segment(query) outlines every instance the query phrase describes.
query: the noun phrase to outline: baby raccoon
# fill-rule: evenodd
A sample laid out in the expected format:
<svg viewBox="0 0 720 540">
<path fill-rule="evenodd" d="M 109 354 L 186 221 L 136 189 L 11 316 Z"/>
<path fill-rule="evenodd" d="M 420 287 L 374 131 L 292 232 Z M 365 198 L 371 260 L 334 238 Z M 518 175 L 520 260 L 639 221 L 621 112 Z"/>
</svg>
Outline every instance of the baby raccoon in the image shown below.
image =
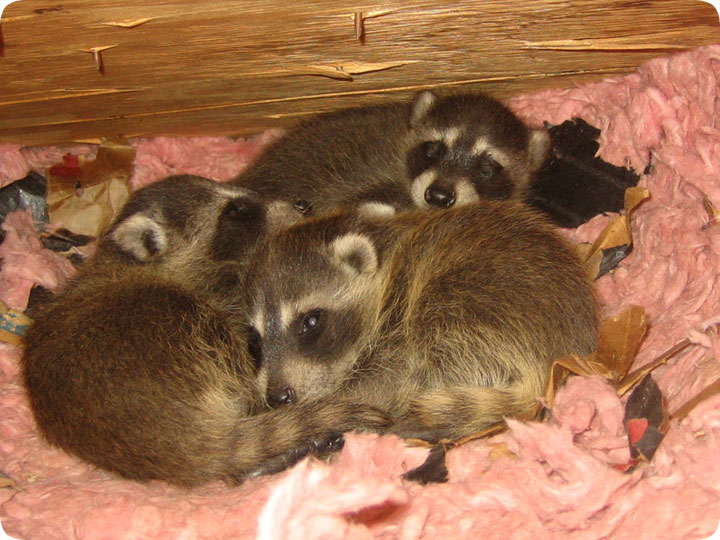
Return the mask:
<svg viewBox="0 0 720 540">
<path fill-rule="evenodd" d="M 262 233 L 292 220 L 294 215 L 264 204 L 248 191 L 197 177 L 175 177 L 157 183 L 136 192 L 99 244 L 95 258 L 87 263 L 73 283 L 39 311 L 27 332 L 21 366 L 32 412 L 45 440 L 97 466 L 135 480 L 159 479 L 187 487 L 218 478 L 235 483 L 250 474 L 280 470 L 306 453 L 338 445 L 338 433 L 361 425 L 380 430 L 386 421 L 378 411 L 345 403 L 319 403 L 263 413 L 255 382 L 255 365 L 248 353 L 246 314 L 239 288 L 243 262 Z"/>
<path fill-rule="evenodd" d="M 308 221 L 266 238 L 248 275 L 247 289 L 252 295 L 249 308 L 254 353 L 259 363 L 258 383 L 272 406 L 310 401 L 332 395 L 375 406 L 388 412 L 396 422 L 391 432 L 433 441 L 459 438 L 478 431 L 508 416 L 524 414 L 543 392 L 552 360 L 569 353 L 588 354 L 595 349 L 597 336 L 596 306 L 593 293 L 573 252 L 534 211 L 517 202 L 481 201 L 442 212 L 411 211 L 387 219 L 371 219 L 345 214 Z"/>
<path fill-rule="evenodd" d="M 413 103 L 395 103 L 350 109 L 319 115 L 300 124 L 264 153 L 255 164 L 233 181 L 238 184 L 276 199 L 286 200 L 318 215 L 326 214 L 339 206 L 357 206 L 367 203 L 381 203 L 397 209 L 428 206 L 446 208 L 474 201 L 479 198 L 524 200 L 530 180 L 545 160 L 549 145 L 547 132 L 530 130 L 507 107 L 482 93 L 440 97 L 427 90 L 417 96 Z"/>
<path fill-rule="evenodd" d="M 137 263 L 160 265 L 168 272 L 191 268 L 200 270 L 206 261 L 228 262 L 232 265 L 246 262 L 249 251 L 269 230 L 288 226 L 300 218 L 300 214 L 288 204 L 281 201 L 269 201 L 242 187 L 227 185 L 194 175 L 178 175 L 149 185 L 135 192 L 98 243 L 97 252 L 88 265 L 104 267 L 114 264 Z"/>
</svg>

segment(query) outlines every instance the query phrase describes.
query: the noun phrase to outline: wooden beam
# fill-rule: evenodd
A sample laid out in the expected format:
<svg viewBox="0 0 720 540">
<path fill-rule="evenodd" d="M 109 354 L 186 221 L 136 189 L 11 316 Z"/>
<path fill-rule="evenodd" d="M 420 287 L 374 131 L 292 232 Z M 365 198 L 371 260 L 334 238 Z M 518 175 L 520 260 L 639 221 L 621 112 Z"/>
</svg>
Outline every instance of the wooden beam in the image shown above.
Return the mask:
<svg viewBox="0 0 720 540">
<path fill-rule="evenodd" d="M 691 47 L 720 42 L 720 23 L 713 7 L 699 0 L 665 0 L 658 2 L 603 0 L 528 0 L 521 2 L 491 0 L 362 2 L 338 0 L 291 1 L 247 0 L 170 0 L 163 2 L 120 3 L 116 0 L 71 0 L 60 4 L 37 0 L 22 0 L 7 7 L 0 22 L 4 41 L 0 63 L 0 141 L 39 144 L 129 136 L 218 134 L 245 135 L 281 126 L 305 114 L 408 96 L 421 88 L 452 87 L 484 90 L 499 98 L 628 72 L 647 59 Z"/>
</svg>

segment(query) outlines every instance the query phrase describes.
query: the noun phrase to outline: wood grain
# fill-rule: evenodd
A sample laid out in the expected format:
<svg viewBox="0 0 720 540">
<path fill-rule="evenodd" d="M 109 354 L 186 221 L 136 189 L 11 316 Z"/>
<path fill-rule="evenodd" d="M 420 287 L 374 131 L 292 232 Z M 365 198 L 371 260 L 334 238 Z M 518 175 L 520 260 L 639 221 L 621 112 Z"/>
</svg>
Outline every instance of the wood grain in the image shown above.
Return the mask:
<svg viewBox="0 0 720 540">
<path fill-rule="evenodd" d="M 39 144 L 129 136 L 212 134 L 245 135 L 286 124 L 305 114 L 407 96 L 422 88 L 457 87 L 482 90 L 501 98 L 523 92 L 568 85 L 630 71 L 649 58 L 709 43 L 720 43 L 720 25 L 714 7 L 698 0 L 629 1 L 599 0 L 528 0 L 521 2 L 491 0 L 362 2 L 352 1 L 186 0 L 144 1 L 130 7 L 115 0 L 21 1 L 6 7 L 1 23 L 4 40 L 0 62 L 0 141 Z M 103 70 L 99 72 L 91 50 L 112 47 L 100 52 Z M 358 40 L 357 14 L 362 14 L 362 40 Z"/>
</svg>

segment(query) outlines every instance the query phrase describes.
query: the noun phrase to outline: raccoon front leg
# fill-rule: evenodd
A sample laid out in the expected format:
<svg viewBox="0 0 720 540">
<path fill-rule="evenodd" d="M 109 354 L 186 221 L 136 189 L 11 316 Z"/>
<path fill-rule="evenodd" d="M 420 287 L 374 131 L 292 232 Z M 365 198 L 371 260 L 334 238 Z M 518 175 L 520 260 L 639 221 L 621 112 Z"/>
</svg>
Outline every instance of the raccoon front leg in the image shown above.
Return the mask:
<svg viewBox="0 0 720 540">
<path fill-rule="evenodd" d="M 406 412 L 392 428 L 392 432 L 404 438 L 414 438 L 434 442 L 445 440 L 456 440 L 483 430 L 511 416 L 528 416 L 539 393 L 523 385 L 516 385 L 506 388 L 484 387 L 452 387 L 427 390 L 419 397 L 411 401 Z"/>
<path fill-rule="evenodd" d="M 233 480 L 239 483 L 246 478 L 282 471 L 308 455 L 328 454 L 340 450 L 344 444 L 343 433 L 351 430 L 368 431 L 380 433 L 387 431 L 391 423 L 390 417 L 379 409 L 363 404 L 325 400 L 316 402 L 292 404 L 278 409 L 243 418 L 238 422 L 233 439 L 228 475 Z"/>
</svg>

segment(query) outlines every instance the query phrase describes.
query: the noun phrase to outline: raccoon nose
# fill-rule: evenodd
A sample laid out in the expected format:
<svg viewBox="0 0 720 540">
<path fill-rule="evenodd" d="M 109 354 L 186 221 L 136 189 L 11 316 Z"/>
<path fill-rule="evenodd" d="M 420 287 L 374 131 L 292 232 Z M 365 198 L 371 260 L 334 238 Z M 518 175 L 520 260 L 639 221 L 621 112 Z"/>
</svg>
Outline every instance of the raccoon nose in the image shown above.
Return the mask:
<svg viewBox="0 0 720 540">
<path fill-rule="evenodd" d="M 269 393 L 268 398 L 268 403 L 272 408 L 276 408 L 285 405 L 290 404 L 296 401 L 296 396 L 294 391 L 291 387 L 285 386 L 276 393 L 275 392 Z"/>
<path fill-rule="evenodd" d="M 426 189 L 424 196 L 426 202 L 431 205 L 443 208 L 450 208 L 455 202 L 455 192 L 439 186 L 432 185 Z"/>
</svg>

